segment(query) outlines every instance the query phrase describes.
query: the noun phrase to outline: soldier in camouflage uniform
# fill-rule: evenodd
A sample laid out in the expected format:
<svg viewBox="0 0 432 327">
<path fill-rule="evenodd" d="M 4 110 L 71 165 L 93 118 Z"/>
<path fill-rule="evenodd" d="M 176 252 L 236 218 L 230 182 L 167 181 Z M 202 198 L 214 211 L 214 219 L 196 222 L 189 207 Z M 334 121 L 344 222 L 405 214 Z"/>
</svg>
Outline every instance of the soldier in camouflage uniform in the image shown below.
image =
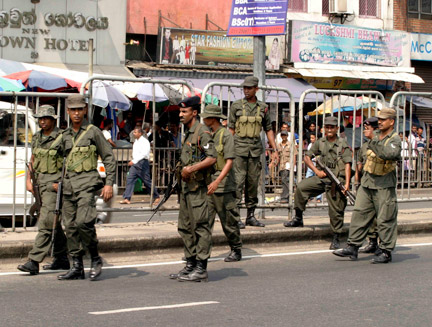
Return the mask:
<svg viewBox="0 0 432 327">
<path fill-rule="evenodd" d="M 55 126 L 57 117 L 54 107 L 48 105 L 44 105 L 39 108 L 39 112 L 33 116 L 38 119 L 41 130 L 33 136 L 31 148 L 32 152 L 31 162 L 39 184 L 42 202 L 38 224 L 38 232 L 33 247 L 28 256 L 28 260 L 25 264 L 17 266 L 19 270 L 35 275 L 39 273 L 39 265 L 48 253 L 51 243 L 55 213 L 56 198 L 57 196 L 55 188 L 61 176 L 63 158 L 62 137 L 61 130 Z M 43 266 L 43 270 L 66 270 L 70 268 L 69 260 L 67 256 L 66 238 L 62 228 L 61 224 L 57 224 L 57 229 L 54 247 L 54 259 L 52 263 Z M 33 193 L 33 186 L 30 179 L 30 173 L 27 176 L 27 190 Z"/>
<path fill-rule="evenodd" d="M 358 249 L 366 238 L 369 228 L 376 215 L 377 223 L 378 235 L 380 239 L 379 247 L 381 251 L 376 252 L 372 263 L 387 263 L 392 261 L 391 251 L 395 248 L 397 237 L 397 215 L 398 211 L 396 189 L 396 171 L 397 161 L 401 159 L 401 141 L 399 136 L 394 130 L 396 111 L 390 108 L 383 108 L 378 115 L 378 120 L 379 130 L 374 137 L 369 143 L 366 162 L 363 169 L 364 173 L 361 181 L 361 185 L 358 191 L 350 226 L 347 247 L 333 252 L 336 256 L 348 257 L 356 261 L 358 254 Z"/>
<path fill-rule="evenodd" d="M 197 120 L 200 104 L 200 98 L 196 96 L 182 100 L 179 104 L 180 108 L 180 120 L 185 127 L 185 135 L 181 150 L 180 163 L 178 181 L 181 181 L 180 208 L 178 222 L 178 231 L 184 243 L 184 250 L 186 261 L 186 266 L 178 272 L 169 276 L 173 280 L 199 282 L 208 280 L 207 263 L 211 250 L 211 232 L 209 221 L 207 186 L 210 181 L 210 168 L 216 163 L 216 155 L 213 140 L 209 129 Z"/>
<path fill-rule="evenodd" d="M 115 162 L 111 145 L 107 142 L 99 128 L 88 123 L 85 119 L 87 108 L 83 95 L 76 94 L 68 97 L 66 102 L 68 114 L 73 124 L 63 134 L 63 146 L 67 155 L 66 164 L 66 173 L 64 181 L 64 188 L 62 217 L 65 227 L 67 239 L 68 250 L 73 262 L 73 266 L 67 273 L 58 276 L 58 280 L 84 279 L 83 255 L 87 249 L 91 258 L 91 266 L 89 276 L 90 280 L 94 280 L 101 274 L 102 266 L 102 260 L 98 252 L 98 242 L 96 234 L 95 223 L 97 217 L 95 196 L 97 191 L 101 190 L 101 196 L 104 201 L 109 201 L 113 195 L 113 186 L 115 175 Z M 106 176 L 105 186 L 97 170 L 98 155 L 105 166 Z"/>
<path fill-rule="evenodd" d="M 217 155 L 217 160 L 215 166 L 215 172 L 212 176 L 212 183 L 208 186 L 210 225 L 210 229 L 213 230 L 216 212 L 221 220 L 222 227 L 231 249 L 230 254 L 223 260 L 226 262 L 240 261 L 242 257 L 241 249 L 242 245 L 238 223 L 240 219 L 239 210 L 237 206 L 235 176 L 232 167 L 235 156 L 234 139 L 231 133 L 221 125 L 220 119 L 226 119 L 226 115 L 223 115 L 220 107 L 211 104 L 205 107 L 204 111 L 201 115 L 206 125 L 211 129 Z"/>
<path fill-rule="evenodd" d="M 337 136 L 338 126 L 338 122 L 337 117 L 326 117 L 324 121 L 326 136 L 315 142 L 311 148 L 305 154 L 304 162 L 309 168 L 313 170 L 316 176 L 304 179 L 297 185 L 294 202 L 295 215 L 292 220 L 284 223 L 284 227 L 303 227 L 303 212 L 306 208 L 306 204 L 309 199 L 325 192 L 329 208 L 330 224 L 334 235 L 329 249 L 336 249 L 340 247 L 340 234 L 342 233 L 344 218 L 344 213 L 347 203 L 346 197 L 340 190 L 336 189 L 336 185 L 332 183 L 325 173 L 317 168 L 313 163 L 311 157 L 316 156 L 320 156 L 322 161 L 327 167 L 331 169 L 341 182 L 345 184 L 346 190 L 349 190 L 351 173 L 352 152 L 347 143 L 346 140 Z"/>
<path fill-rule="evenodd" d="M 367 156 L 367 152 L 370 140 L 372 140 L 374 136 L 374 132 L 378 127 L 378 117 L 370 117 L 364 121 L 364 136 L 368 139 L 362 146 L 359 151 L 358 155 L 356 175 L 356 183 L 360 184 L 363 168 L 366 162 Z M 370 228 L 368 232 L 369 244 L 364 247 L 359 249 L 359 253 L 375 253 L 376 250 L 378 250 L 378 239 L 377 226 L 376 215 L 371 224 Z"/>
<path fill-rule="evenodd" d="M 262 171 L 261 156 L 264 150 L 260 136 L 263 127 L 266 132 L 269 144 L 274 151 L 272 155 L 275 164 L 279 161 L 278 152 L 276 151 L 275 136 L 272 127 L 269 109 L 265 103 L 258 100 L 256 96 L 259 81 L 257 77 L 247 76 L 242 84 L 245 96 L 243 99 L 234 101 L 230 109 L 228 127 L 234 138 L 236 156 L 233 167 L 236 178 L 238 205 L 242 199 L 243 187 L 245 190 L 245 202 L 247 209 L 247 217 L 244 225 L 240 219 L 239 224 L 240 228 L 245 228 L 245 224 L 251 226 L 264 227 L 265 225 L 257 220 L 254 215 L 255 209 L 258 203 L 258 185 Z"/>
</svg>

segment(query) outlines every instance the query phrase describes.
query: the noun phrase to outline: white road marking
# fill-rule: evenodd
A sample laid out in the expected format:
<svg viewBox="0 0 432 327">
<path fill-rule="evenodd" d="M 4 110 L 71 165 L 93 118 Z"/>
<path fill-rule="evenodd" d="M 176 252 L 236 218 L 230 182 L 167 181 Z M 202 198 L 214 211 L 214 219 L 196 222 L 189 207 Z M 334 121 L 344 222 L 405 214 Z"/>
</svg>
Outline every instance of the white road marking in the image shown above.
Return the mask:
<svg viewBox="0 0 432 327">
<path fill-rule="evenodd" d="M 140 311 L 165 309 L 180 308 L 187 307 L 205 305 L 214 304 L 218 304 L 221 302 L 213 301 L 207 301 L 203 302 L 195 302 L 178 304 L 168 305 L 157 306 L 143 307 L 128 308 L 115 310 L 104 311 L 88 312 L 89 314 L 96 315 L 102 315 L 119 313 L 128 312 Z"/>
<path fill-rule="evenodd" d="M 299 255 L 308 255 L 326 253 L 331 253 L 333 250 L 316 250 L 312 251 L 308 251 L 290 252 L 280 253 L 260 254 L 245 256 L 242 257 L 245 259 L 263 258 L 272 257 L 292 256 Z M 151 267 L 169 265 L 183 264 L 183 261 L 168 261 L 166 262 L 160 262 L 141 264 L 122 265 L 114 266 L 109 266 L 103 267 L 104 270 L 109 269 L 123 269 L 128 268 Z M 432 246 L 432 243 L 415 243 L 413 244 L 401 244 L 395 247 L 397 248 L 406 247 L 413 247 Z M 5 272 L 0 274 L 0 276 L 19 275 L 23 275 L 28 273 L 18 272 Z M 212 258 L 208 261 L 220 261 L 224 260 L 223 256 L 218 258 Z M 54 273 L 57 271 L 40 271 L 40 274 Z M 89 270 L 88 268 L 84 270 Z"/>
</svg>

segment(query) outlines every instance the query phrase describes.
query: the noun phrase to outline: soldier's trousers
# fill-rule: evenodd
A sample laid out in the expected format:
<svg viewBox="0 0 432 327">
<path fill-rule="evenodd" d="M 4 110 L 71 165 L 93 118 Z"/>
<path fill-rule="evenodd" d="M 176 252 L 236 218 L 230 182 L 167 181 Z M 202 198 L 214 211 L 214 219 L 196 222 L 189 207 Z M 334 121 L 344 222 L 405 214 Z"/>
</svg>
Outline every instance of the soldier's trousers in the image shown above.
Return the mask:
<svg viewBox="0 0 432 327">
<path fill-rule="evenodd" d="M 229 246 L 233 249 L 242 249 L 242 243 L 240 235 L 240 230 L 238 224 L 240 220 L 240 215 L 239 210 L 237 206 L 237 200 L 235 196 L 235 192 L 228 192 L 226 193 L 215 193 L 209 196 L 209 222 L 210 230 L 213 231 L 216 213 L 217 213 L 220 219 L 223 231 L 228 240 Z"/>
<path fill-rule="evenodd" d="M 240 204 L 242 197 L 243 191 L 243 187 L 245 192 L 245 203 L 247 208 L 255 208 L 258 203 L 258 186 L 261 173 L 262 166 L 261 161 L 261 156 L 255 157 L 247 157 L 237 156 L 234 161 L 233 167 L 237 186 L 237 203 Z"/>
<path fill-rule="evenodd" d="M 95 197 L 95 192 L 92 190 L 85 190 L 69 195 L 64 195 L 62 216 L 65 227 L 69 254 L 74 257 L 78 257 L 84 255 L 86 249 L 92 249 L 97 248 L 98 241 L 96 234 L 95 223 L 97 215 Z"/>
<path fill-rule="evenodd" d="M 210 257 L 211 249 L 211 231 L 209 223 L 209 215 L 208 204 L 207 187 L 200 186 L 197 191 L 185 193 L 181 191 L 180 200 L 180 206 L 178 222 L 178 231 L 184 243 L 184 252 L 186 258 L 196 257 L 197 260 L 205 260 Z"/>
<path fill-rule="evenodd" d="M 55 215 L 55 209 L 57 193 L 52 189 L 50 184 L 49 188 L 45 186 L 41 187 L 41 197 L 42 203 L 39 220 L 38 221 L 38 234 L 36 235 L 35 242 L 32 249 L 29 253 L 28 258 L 37 262 L 42 262 L 45 257 L 48 253 L 51 243 L 53 223 Z M 53 253 L 55 257 L 61 256 L 67 254 L 66 237 L 64 233 L 60 221 L 56 228 L 57 230 Z"/>
<path fill-rule="evenodd" d="M 317 196 L 326 191 L 326 198 L 328 203 L 329 211 L 330 223 L 333 233 L 338 234 L 342 233 L 344 218 L 344 213 L 347 203 L 346 197 L 338 190 L 336 190 L 334 198 L 331 194 L 331 185 L 326 185 L 317 175 L 303 180 L 297 185 L 294 202 L 294 208 L 304 211 L 309 198 Z"/>
<path fill-rule="evenodd" d="M 391 251 L 395 248 L 397 237 L 397 216 L 398 210 L 396 192 L 395 188 L 371 189 L 360 186 L 357 195 L 349 231 L 348 244 L 361 246 L 376 215 L 377 223 L 377 229 L 380 240 L 379 248 Z"/>
</svg>

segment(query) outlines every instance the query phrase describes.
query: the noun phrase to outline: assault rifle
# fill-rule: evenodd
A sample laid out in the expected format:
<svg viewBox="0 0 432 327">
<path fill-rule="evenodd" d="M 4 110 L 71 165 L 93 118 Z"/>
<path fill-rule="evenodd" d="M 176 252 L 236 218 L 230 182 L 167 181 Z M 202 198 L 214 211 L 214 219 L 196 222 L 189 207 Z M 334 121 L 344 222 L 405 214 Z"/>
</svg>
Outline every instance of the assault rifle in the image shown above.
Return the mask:
<svg viewBox="0 0 432 327">
<path fill-rule="evenodd" d="M 316 162 L 319 168 L 320 168 L 324 171 L 331 181 L 333 183 L 342 191 L 342 195 L 343 194 L 349 199 L 352 204 L 354 204 L 356 199 L 355 195 L 350 191 L 346 189 L 344 185 L 328 167 L 322 163 L 321 159 L 318 157 L 316 157 Z"/>
<path fill-rule="evenodd" d="M 32 226 L 35 224 L 39 217 L 42 204 L 40 189 L 33 167 L 32 163 L 27 163 L 26 165 L 28 170 L 33 188 L 33 195 L 35 199 L 35 201 L 32 206 L 31 206 L 29 211 L 30 219 L 30 225 Z"/>
<path fill-rule="evenodd" d="M 53 222 L 52 234 L 50 247 L 51 249 L 51 256 L 54 257 L 54 250 L 57 233 L 57 226 L 59 223 L 61 213 L 62 203 L 63 189 L 63 185 L 66 168 L 66 156 L 63 160 L 63 164 L 62 169 L 61 178 L 58 184 L 56 200 L 55 212 L 55 216 Z"/>
<path fill-rule="evenodd" d="M 171 179 L 171 183 L 168 185 L 164 195 L 162 199 L 158 204 L 153 210 L 153 214 L 151 216 L 147 221 L 147 223 L 149 223 L 156 213 L 161 207 L 169 198 L 174 191 L 176 190 L 178 185 L 178 181 L 176 175 L 177 174 L 173 174 Z"/>
</svg>

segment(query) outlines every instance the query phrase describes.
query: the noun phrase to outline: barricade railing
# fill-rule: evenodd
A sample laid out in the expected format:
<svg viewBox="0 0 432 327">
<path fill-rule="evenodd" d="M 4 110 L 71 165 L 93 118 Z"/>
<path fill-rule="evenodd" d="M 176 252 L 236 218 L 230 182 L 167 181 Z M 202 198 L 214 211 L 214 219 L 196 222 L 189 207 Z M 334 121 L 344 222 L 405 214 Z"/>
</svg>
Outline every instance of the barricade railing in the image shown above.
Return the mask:
<svg viewBox="0 0 432 327">
<path fill-rule="evenodd" d="M 207 95 L 210 95 L 210 100 L 215 96 L 219 98 L 219 106 L 222 108 L 226 107 L 226 109 L 229 125 L 229 117 L 232 101 L 243 98 L 242 90 L 243 88 L 242 84 L 226 83 L 217 81 L 207 84 L 204 88 L 202 94 L 202 99 L 206 99 Z M 295 103 L 292 93 L 286 88 L 264 85 L 260 85 L 259 88 L 262 92 L 262 101 L 266 102 L 266 98 L 272 97 L 273 99 L 272 103 L 275 104 L 274 109 L 276 125 L 278 125 L 279 114 L 283 111 L 280 107 L 280 99 L 284 96 L 288 96 L 287 100 L 283 103 L 289 103 L 289 119 L 292 127 L 294 125 L 295 115 Z M 259 187 L 258 194 L 259 200 L 257 208 L 265 208 L 270 207 L 265 204 L 266 182 L 271 182 L 265 169 L 269 168 L 264 155 L 261 156 L 262 164 L 261 184 Z M 290 168 L 289 181 L 289 199 L 293 199 L 294 179 L 294 170 Z M 290 153 L 294 153 L 295 142 L 294 133 L 290 133 Z M 291 208 L 291 205 L 277 204 L 271 208 L 280 207 L 286 207 Z M 265 133 L 261 132 L 261 139 L 265 149 Z M 294 156 L 290 156 L 290 166 L 294 168 Z M 205 101 L 202 101 L 201 107 L 201 111 L 203 111 L 205 106 Z M 237 90 L 237 99 L 234 99 L 234 93 L 233 89 Z M 269 106 L 271 113 L 273 108 Z M 261 212 L 261 216 L 263 216 L 265 212 Z M 275 143 L 276 141 L 276 133 L 275 136 Z"/>
</svg>

